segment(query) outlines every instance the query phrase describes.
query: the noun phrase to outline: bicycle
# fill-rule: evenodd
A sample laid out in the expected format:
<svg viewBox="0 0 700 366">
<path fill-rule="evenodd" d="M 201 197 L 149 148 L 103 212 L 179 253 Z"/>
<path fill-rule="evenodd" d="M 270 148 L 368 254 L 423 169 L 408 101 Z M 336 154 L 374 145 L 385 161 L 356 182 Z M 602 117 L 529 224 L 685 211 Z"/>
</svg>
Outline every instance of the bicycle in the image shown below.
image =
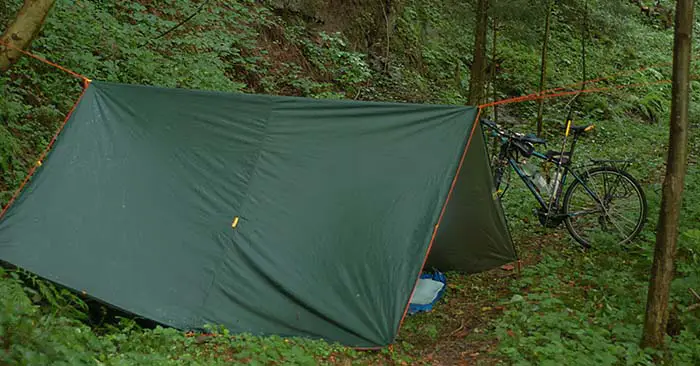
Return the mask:
<svg viewBox="0 0 700 366">
<path fill-rule="evenodd" d="M 494 195 L 500 199 L 509 187 L 509 180 L 505 188 L 501 190 L 502 178 L 509 164 L 534 196 L 539 205 L 534 211 L 543 227 L 558 228 L 563 222 L 573 238 L 585 248 L 590 248 L 594 242 L 615 240 L 619 244 L 627 244 L 641 232 L 647 218 L 647 206 L 646 195 L 637 180 L 625 170 L 631 164 L 631 160 L 599 160 L 591 159 L 591 164 L 578 168 L 572 166 L 576 143 L 583 135 L 594 129 L 594 125 L 573 126 L 570 114 L 564 126 L 565 134 L 560 151 L 548 150 L 544 154 L 535 150 L 535 145 L 547 145 L 547 141 L 532 135 L 527 135 L 506 130 L 486 119 L 481 119 L 482 123 L 492 131 L 492 135 L 500 145 L 498 155 L 492 165 L 495 190 Z M 534 157 L 555 168 L 554 174 L 548 179 L 536 170 L 528 169 L 527 162 L 521 162 L 521 157 L 529 159 Z M 562 196 L 563 188 L 571 175 L 573 181 Z M 573 138 L 569 150 L 565 151 L 568 138 L 573 133 Z M 548 194 L 549 200 L 545 199 Z"/>
</svg>

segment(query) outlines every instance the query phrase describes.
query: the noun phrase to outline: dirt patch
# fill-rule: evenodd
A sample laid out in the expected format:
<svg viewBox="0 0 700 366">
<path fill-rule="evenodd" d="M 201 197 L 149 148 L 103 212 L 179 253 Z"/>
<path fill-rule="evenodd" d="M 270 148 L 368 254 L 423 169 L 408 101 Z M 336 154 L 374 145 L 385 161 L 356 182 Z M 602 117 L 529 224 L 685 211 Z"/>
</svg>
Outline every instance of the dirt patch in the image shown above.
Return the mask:
<svg viewBox="0 0 700 366">
<path fill-rule="evenodd" d="M 520 239 L 520 262 L 478 274 L 466 275 L 452 273 L 448 274 L 448 288 L 444 297 L 430 313 L 418 314 L 407 318 L 400 332 L 397 342 L 397 350 L 412 355 L 426 364 L 435 365 L 494 365 L 503 361 L 496 353 L 498 339 L 495 333 L 496 321 L 505 309 L 500 303 L 513 295 L 511 288 L 513 281 L 519 277 L 521 269 L 538 263 L 541 258 L 539 254 L 542 248 L 562 241 L 563 232 L 551 232 L 547 235 Z"/>
</svg>

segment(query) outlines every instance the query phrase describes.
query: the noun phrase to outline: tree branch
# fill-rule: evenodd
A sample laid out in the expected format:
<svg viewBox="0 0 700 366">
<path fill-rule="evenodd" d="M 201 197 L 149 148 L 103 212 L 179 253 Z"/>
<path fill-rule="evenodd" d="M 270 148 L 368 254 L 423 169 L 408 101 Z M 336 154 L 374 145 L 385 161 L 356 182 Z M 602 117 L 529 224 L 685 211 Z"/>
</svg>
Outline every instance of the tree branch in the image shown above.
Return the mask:
<svg viewBox="0 0 700 366">
<path fill-rule="evenodd" d="M 211 0 L 205 0 L 198 8 L 198 9 L 189 16 L 174 26 L 162 33 L 155 37 L 150 39 L 142 44 L 138 46 L 138 48 L 142 47 L 154 40 L 159 39 L 175 30 L 189 21 L 199 14 L 210 1 Z"/>
</svg>

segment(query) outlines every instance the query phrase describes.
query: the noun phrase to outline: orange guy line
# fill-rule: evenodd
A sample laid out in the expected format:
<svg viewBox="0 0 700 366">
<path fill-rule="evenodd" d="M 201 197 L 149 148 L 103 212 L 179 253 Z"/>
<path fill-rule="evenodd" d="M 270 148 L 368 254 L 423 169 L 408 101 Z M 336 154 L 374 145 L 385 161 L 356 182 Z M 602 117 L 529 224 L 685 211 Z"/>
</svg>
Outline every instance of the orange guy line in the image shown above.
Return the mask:
<svg viewBox="0 0 700 366">
<path fill-rule="evenodd" d="M 48 60 L 32 53 L 24 50 L 8 43 L 0 41 L 0 45 L 2 45 L 6 47 L 17 51 L 25 55 L 40 61 L 44 63 L 54 67 L 67 73 L 75 77 L 83 80 L 85 84 L 89 83 L 91 80 L 85 76 Z"/>
</svg>

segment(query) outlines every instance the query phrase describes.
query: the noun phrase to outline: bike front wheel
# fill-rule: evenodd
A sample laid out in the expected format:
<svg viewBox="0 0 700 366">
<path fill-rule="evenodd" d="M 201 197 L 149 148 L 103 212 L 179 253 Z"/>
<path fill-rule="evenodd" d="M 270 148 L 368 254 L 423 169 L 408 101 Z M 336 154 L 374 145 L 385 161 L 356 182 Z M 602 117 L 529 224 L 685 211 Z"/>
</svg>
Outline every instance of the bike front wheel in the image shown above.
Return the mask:
<svg viewBox="0 0 700 366">
<path fill-rule="evenodd" d="M 640 184 L 628 173 L 612 167 L 597 167 L 585 172 L 580 181 L 576 180 L 571 184 L 566 193 L 563 202 L 566 228 L 577 242 L 588 249 L 594 243 L 600 243 L 605 242 L 623 244 L 628 243 L 637 236 L 642 229 L 646 220 L 647 212 L 647 204 L 644 192 Z"/>
</svg>

